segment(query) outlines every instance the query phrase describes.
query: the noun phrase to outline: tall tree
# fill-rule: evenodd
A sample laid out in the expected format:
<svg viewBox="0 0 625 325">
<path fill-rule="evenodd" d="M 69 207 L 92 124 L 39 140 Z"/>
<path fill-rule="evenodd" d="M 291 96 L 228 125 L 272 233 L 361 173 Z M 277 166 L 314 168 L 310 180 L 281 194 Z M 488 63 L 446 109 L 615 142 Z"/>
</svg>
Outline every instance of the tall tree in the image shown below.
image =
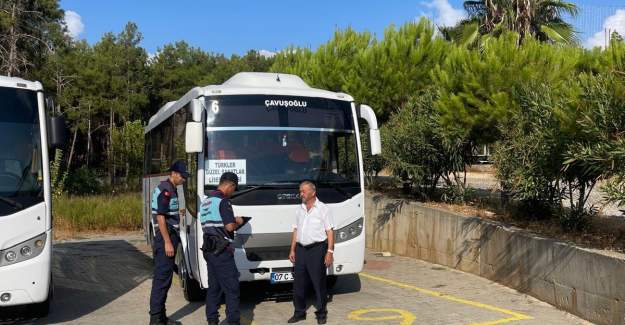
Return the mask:
<svg viewBox="0 0 625 325">
<path fill-rule="evenodd" d="M 58 0 L 1 0 L 0 5 L 0 73 L 12 76 L 25 76 L 33 68 L 38 68 L 43 64 L 48 53 L 54 50 L 56 42 L 63 37 L 63 12 L 59 7 Z"/>
<path fill-rule="evenodd" d="M 567 44 L 575 44 L 578 40 L 573 26 L 564 20 L 564 15 L 576 16 L 579 8 L 573 3 L 561 0 L 470 0 L 463 3 L 468 14 L 467 18 L 454 27 L 441 30 L 445 36 L 463 45 L 472 46 L 486 46 L 493 37 L 498 37 L 509 30 L 515 32 L 519 35 L 518 44 L 522 43 L 527 37 L 532 37 L 544 42 Z"/>
<path fill-rule="evenodd" d="M 386 121 L 392 112 L 405 105 L 411 96 L 420 92 L 432 82 L 430 71 L 444 59 L 445 55 L 450 49 L 450 44 L 444 40 L 435 36 L 435 26 L 425 18 L 417 22 L 409 22 L 398 28 L 392 25 L 386 28 L 383 39 L 376 41 L 368 31 L 360 33 L 349 28 L 335 33 L 334 37 L 314 51 L 300 48 L 290 48 L 277 54 L 271 71 L 297 74 L 313 86 L 320 88 L 346 92 L 354 96 L 358 102 L 370 104 L 375 110 L 381 123 Z"/>
<path fill-rule="evenodd" d="M 150 59 L 149 65 L 152 109 L 148 114 L 144 116 L 146 118 L 154 113 L 161 106 L 169 101 L 176 100 L 192 88 L 201 84 L 200 82 L 207 77 L 210 72 L 216 68 L 217 62 L 226 59 L 222 57 L 208 54 L 200 49 L 191 46 L 182 40 L 173 44 L 168 44 L 159 49 L 154 57 Z"/>
</svg>

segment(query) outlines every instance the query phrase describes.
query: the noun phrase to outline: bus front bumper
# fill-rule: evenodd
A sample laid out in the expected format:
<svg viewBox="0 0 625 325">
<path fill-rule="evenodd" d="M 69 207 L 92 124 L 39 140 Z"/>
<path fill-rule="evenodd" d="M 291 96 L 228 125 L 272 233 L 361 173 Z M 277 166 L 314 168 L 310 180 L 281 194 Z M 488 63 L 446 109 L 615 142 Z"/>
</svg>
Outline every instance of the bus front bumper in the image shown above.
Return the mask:
<svg viewBox="0 0 625 325">
<path fill-rule="evenodd" d="M 365 237 L 364 232 L 359 236 L 346 242 L 335 244 L 334 263 L 327 268 L 327 275 L 339 275 L 356 274 L 362 271 L 364 265 Z M 254 263 L 247 261 L 244 250 L 238 249 L 235 252 L 235 261 L 246 261 L 238 264 L 240 274 L 239 281 L 245 282 L 263 280 L 271 280 L 271 273 L 274 272 L 280 273 L 292 271 L 293 264 L 288 260 L 282 260 L 266 261 Z"/>
<path fill-rule="evenodd" d="M 31 259 L 11 265 L 0 267 L 0 298 L 10 296 L 8 301 L 0 301 L 0 307 L 37 303 L 45 301 L 48 297 L 51 280 L 51 231 L 47 231 L 46 242 L 44 249 L 41 254 Z"/>
</svg>

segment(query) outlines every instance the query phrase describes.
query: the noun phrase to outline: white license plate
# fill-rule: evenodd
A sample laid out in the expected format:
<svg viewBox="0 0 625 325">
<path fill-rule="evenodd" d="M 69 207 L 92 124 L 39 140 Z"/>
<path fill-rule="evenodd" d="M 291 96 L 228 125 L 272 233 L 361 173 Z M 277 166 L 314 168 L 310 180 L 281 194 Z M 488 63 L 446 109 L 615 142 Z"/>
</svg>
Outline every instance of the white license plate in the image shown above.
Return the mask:
<svg viewBox="0 0 625 325">
<path fill-rule="evenodd" d="M 292 272 L 288 272 L 282 273 L 272 272 L 271 275 L 271 283 L 286 282 L 292 282 L 294 279 L 293 274 Z"/>
</svg>

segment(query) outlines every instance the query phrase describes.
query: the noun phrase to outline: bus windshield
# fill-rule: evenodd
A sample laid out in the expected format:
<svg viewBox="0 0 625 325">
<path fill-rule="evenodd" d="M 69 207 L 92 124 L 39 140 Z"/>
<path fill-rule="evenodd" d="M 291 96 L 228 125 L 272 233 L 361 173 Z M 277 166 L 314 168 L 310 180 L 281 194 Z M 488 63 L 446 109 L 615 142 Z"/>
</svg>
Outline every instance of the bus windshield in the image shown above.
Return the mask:
<svg viewBox="0 0 625 325">
<path fill-rule="evenodd" d="M 0 216 L 11 214 L 43 201 L 43 178 L 41 154 L 41 143 L 37 99 L 37 92 L 21 89 L 0 87 L 0 135 L 0 147 L 5 149 L 0 151 Z"/>
<path fill-rule="evenodd" d="M 226 171 L 234 171 L 239 177 L 240 190 L 253 187 L 264 186 L 294 188 L 303 180 L 314 180 L 319 187 L 329 187 L 341 192 L 346 188 L 359 188 L 360 183 L 356 137 L 350 102 L 313 98 L 266 96 L 248 95 L 250 96 L 224 96 L 207 100 L 207 128 L 205 180 L 208 189 L 214 188 L 218 183 L 220 174 Z"/>
</svg>

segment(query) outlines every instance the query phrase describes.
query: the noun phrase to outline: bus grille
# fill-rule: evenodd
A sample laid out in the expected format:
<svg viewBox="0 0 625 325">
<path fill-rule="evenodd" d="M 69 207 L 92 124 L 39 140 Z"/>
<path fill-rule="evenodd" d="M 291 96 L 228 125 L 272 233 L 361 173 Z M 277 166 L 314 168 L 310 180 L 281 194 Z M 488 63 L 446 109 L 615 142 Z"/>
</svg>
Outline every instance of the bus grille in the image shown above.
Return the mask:
<svg viewBox="0 0 625 325">
<path fill-rule="evenodd" d="M 278 247 L 263 247 L 245 248 L 246 255 L 248 260 L 256 262 L 260 261 L 287 260 L 289 255 L 290 250 L 290 246 L 280 246 Z"/>
</svg>

